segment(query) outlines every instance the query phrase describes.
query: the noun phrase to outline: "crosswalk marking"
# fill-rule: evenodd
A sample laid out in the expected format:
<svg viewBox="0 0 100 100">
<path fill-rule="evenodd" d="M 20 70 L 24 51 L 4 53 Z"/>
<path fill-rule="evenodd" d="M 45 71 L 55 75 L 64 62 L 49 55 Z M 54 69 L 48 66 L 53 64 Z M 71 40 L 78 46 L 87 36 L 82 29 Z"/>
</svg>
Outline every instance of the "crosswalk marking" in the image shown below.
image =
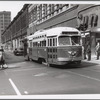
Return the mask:
<svg viewBox="0 0 100 100">
<path fill-rule="evenodd" d="M 19 95 L 20 97 L 21 94 L 18 89 L 14 83 L 10 78 L 9 80 L 10 82 L 17 95 Z"/>
</svg>

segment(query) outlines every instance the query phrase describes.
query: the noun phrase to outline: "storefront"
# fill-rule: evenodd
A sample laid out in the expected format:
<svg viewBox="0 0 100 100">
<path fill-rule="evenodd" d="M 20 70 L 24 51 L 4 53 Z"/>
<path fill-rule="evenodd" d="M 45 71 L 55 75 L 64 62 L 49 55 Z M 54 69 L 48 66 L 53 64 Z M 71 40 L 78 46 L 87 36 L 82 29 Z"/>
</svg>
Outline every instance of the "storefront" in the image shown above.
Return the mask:
<svg viewBox="0 0 100 100">
<path fill-rule="evenodd" d="M 84 34 L 84 38 L 82 35 L 82 40 L 84 41 L 82 41 L 85 48 L 86 50 L 87 48 L 86 47 L 87 43 L 89 46 L 90 44 L 91 50 L 91 54 L 94 55 L 95 55 L 95 51 L 96 53 L 95 48 L 98 40 L 100 40 L 100 5 L 92 5 L 86 8 L 81 9 L 78 13 L 77 21 L 78 23 L 78 29 L 83 32 L 81 33 Z M 88 43 L 89 41 L 89 44 Z"/>
</svg>

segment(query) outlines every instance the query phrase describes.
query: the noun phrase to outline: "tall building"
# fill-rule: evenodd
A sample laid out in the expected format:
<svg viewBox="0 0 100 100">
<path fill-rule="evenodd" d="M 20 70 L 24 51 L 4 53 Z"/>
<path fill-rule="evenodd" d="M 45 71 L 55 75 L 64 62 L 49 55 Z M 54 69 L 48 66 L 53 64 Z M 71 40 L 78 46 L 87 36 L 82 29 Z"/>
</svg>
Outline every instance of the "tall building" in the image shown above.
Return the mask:
<svg viewBox="0 0 100 100">
<path fill-rule="evenodd" d="M 29 13 L 29 22 L 28 35 L 30 35 L 34 33 L 34 32 L 38 30 L 45 29 L 57 26 L 69 26 L 74 27 L 78 25 L 76 25 L 77 23 L 76 17 L 77 15 L 77 10 L 78 4 L 30 4 L 29 7 L 28 11 Z"/>
<path fill-rule="evenodd" d="M 3 32 L 7 27 L 10 23 L 11 21 L 11 12 L 9 11 L 3 11 L 1 12 L 0 13 L 0 44 L 1 42 L 1 35 Z"/>
</svg>

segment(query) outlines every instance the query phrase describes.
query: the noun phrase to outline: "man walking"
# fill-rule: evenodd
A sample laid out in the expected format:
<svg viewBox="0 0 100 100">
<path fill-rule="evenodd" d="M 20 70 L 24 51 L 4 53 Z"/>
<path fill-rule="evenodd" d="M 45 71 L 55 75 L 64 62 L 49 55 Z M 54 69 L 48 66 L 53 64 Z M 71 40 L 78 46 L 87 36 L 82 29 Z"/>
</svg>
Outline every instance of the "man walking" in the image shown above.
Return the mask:
<svg viewBox="0 0 100 100">
<path fill-rule="evenodd" d="M 91 48 L 89 44 L 88 43 L 87 52 L 88 59 L 86 60 L 90 61 L 91 59 Z"/>
<path fill-rule="evenodd" d="M 97 59 L 98 60 L 99 60 L 100 52 L 100 42 L 98 42 L 96 47 Z"/>
</svg>

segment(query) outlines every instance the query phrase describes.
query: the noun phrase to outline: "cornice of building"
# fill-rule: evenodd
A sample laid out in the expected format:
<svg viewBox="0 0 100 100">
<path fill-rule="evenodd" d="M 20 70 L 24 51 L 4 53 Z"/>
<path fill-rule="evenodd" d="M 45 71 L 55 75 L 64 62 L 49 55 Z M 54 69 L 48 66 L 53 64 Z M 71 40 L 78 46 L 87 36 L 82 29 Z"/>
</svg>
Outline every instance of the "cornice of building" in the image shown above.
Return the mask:
<svg viewBox="0 0 100 100">
<path fill-rule="evenodd" d="M 78 15 L 81 11 L 82 12 L 91 8 L 93 8 L 99 6 L 100 6 L 100 5 L 92 5 L 94 4 L 90 5 L 89 6 L 82 9 L 78 11 Z"/>
</svg>

